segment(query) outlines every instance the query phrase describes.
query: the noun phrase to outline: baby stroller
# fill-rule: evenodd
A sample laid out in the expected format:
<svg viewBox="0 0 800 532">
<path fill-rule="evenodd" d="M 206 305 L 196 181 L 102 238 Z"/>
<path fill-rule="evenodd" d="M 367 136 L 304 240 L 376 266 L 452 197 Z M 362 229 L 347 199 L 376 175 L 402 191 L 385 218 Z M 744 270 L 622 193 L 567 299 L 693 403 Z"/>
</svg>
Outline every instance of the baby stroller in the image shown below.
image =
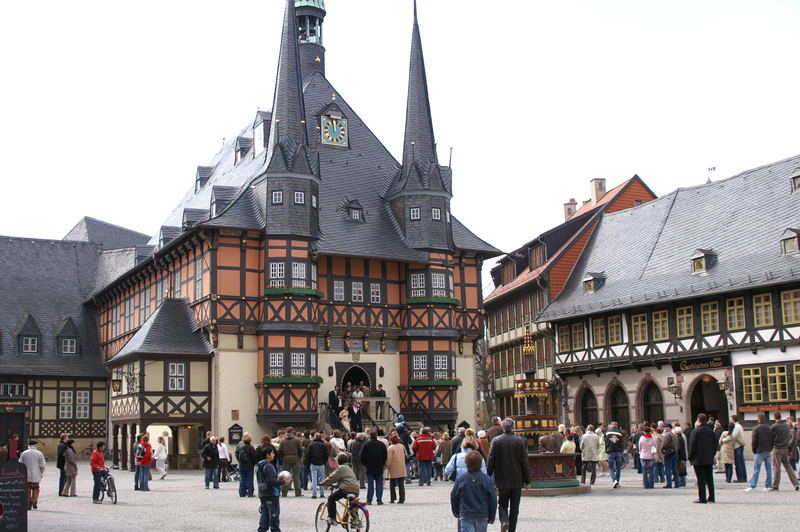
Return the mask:
<svg viewBox="0 0 800 532">
<path fill-rule="evenodd" d="M 226 474 L 230 480 L 236 481 L 240 481 L 240 473 L 238 465 L 231 463 L 227 463 Z"/>
</svg>

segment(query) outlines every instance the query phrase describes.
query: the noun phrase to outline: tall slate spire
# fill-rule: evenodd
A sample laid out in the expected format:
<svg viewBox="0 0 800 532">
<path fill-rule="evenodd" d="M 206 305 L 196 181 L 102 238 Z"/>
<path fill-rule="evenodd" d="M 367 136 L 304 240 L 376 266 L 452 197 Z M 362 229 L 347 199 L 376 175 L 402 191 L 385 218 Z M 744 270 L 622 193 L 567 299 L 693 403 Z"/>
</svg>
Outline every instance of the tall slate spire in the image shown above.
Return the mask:
<svg viewBox="0 0 800 532">
<path fill-rule="evenodd" d="M 449 193 L 448 179 L 442 176 L 443 170 L 439 167 L 433 130 L 426 74 L 415 0 L 414 5 L 414 18 L 410 58 L 409 77 L 402 169 L 395 178 L 388 190 L 387 197 L 402 191 L 415 190 L 431 190 Z"/>
<path fill-rule="evenodd" d="M 294 0 L 286 0 L 276 82 L 273 103 L 270 133 L 267 152 L 268 172 L 280 172 L 285 171 L 304 174 L 315 174 L 309 155 L 307 131 L 305 121 L 305 114 L 296 19 Z"/>
</svg>

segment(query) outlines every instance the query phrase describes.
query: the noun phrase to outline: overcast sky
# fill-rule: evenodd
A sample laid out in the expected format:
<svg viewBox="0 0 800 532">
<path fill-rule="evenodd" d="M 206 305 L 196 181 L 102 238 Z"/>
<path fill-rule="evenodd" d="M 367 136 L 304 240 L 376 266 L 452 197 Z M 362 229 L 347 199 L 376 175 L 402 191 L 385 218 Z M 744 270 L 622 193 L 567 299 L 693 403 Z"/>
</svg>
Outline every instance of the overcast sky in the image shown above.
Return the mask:
<svg viewBox="0 0 800 532">
<path fill-rule="evenodd" d="M 715 180 L 800 153 L 800 44 L 800 1 L 537 1 L 419 0 L 419 14 L 436 135 L 443 164 L 453 147 L 454 188 L 453 213 L 484 239 L 507 252 L 563 220 L 563 203 L 571 197 L 588 200 L 590 178 L 606 177 L 609 188 L 637 173 L 658 195 L 706 181 L 709 167 L 716 167 Z M 2 154 L 0 234 L 59 239 L 84 215 L 154 234 L 193 181 L 196 167 L 210 162 L 225 137 L 235 136 L 261 110 L 271 107 L 284 0 L 222 1 L 57 1 L 0 2 L 0 149 Z M 394 155 L 401 157 L 412 15 L 411 0 L 326 0 L 325 40 L 328 78 Z"/>
</svg>

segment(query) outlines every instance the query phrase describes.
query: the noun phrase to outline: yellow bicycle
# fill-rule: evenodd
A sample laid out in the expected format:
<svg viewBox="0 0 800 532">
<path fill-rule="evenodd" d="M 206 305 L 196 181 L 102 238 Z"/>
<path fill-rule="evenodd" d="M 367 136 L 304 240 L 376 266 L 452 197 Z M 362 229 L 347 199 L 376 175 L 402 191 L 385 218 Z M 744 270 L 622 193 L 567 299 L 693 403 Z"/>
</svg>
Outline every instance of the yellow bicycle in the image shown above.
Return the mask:
<svg viewBox="0 0 800 532">
<path fill-rule="evenodd" d="M 355 494 L 348 494 L 346 499 L 337 501 L 336 524 L 340 525 L 346 532 L 368 532 L 370 524 L 369 519 L 369 512 L 364 505 Z M 316 532 L 328 532 L 334 524 L 328 523 L 328 518 L 327 501 L 323 501 L 317 508 L 315 519 Z M 330 486 L 330 494 L 337 488 L 334 486 Z"/>
</svg>

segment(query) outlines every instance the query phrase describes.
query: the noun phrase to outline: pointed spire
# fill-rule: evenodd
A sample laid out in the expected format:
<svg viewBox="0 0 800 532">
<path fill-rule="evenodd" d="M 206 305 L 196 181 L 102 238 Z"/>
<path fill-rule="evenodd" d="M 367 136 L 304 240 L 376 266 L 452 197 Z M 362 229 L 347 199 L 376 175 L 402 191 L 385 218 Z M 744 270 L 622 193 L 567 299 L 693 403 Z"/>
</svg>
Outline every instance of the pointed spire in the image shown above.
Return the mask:
<svg viewBox="0 0 800 532">
<path fill-rule="evenodd" d="M 428 164 L 437 162 L 425 67 L 417 14 L 417 4 L 414 0 L 414 18 L 410 59 L 409 78 L 403 161 L 403 165 L 406 172 L 410 170 L 413 162 L 417 160 L 426 160 Z"/>
<path fill-rule="evenodd" d="M 294 0 L 286 0 L 279 57 L 272 112 L 272 121 L 268 146 L 267 159 L 270 169 L 281 170 L 301 170 L 310 169 L 307 153 L 308 144 L 299 54 L 297 29 Z M 296 163 L 302 163 L 296 168 Z"/>
</svg>

